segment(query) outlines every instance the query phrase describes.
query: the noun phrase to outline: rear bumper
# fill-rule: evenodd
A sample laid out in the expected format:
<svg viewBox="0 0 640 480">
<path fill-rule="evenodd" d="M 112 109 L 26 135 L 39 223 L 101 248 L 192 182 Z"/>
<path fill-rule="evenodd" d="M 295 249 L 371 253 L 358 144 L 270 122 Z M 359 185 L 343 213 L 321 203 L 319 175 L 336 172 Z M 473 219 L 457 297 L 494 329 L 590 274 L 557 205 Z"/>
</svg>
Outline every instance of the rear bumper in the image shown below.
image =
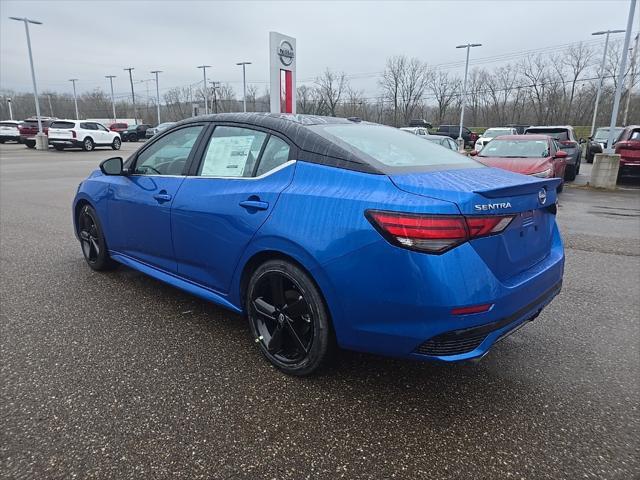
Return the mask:
<svg viewBox="0 0 640 480">
<path fill-rule="evenodd" d="M 0 136 L 0 140 L 3 141 L 19 141 L 21 137 L 19 135 L 1 134 Z"/>
<path fill-rule="evenodd" d="M 470 360 L 484 356 L 495 342 L 537 316 L 544 307 L 559 293 L 564 271 L 564 250 L 557 226 L 554 225 L 549 254 L 537 263 L 517 275 L 500 280 L 482 259 L 473 246 L 466 243 L 438 257 L 404 250 L 382 242 L 371 245 L 337 261 L 323 266 L 325 277 L 331 281 L 330 291 L 343 292 L 335 298 L 328 298 L 339 344 L 344 348 L 391 356 L 449 362 Z M 492 303 L 491 309 L 484 313 L 465 315 L 451 315 L 452 308 Z"/>
<path fill-rule="evenodd" d="M 621 177 L 640 178 L 640 160 L 634 163 L 628 162 L 620 162 L 618 175 Z"/>
</svg>

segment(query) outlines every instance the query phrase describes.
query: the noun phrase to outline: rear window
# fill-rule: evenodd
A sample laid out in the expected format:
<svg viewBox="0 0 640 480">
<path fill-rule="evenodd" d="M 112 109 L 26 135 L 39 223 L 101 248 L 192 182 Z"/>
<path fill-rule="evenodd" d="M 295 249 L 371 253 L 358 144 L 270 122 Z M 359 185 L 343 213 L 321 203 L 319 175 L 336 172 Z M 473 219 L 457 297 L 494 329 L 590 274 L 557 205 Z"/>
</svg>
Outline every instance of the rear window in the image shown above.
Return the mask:
<svg viewBox="0 0 640 480">
<path fill-rule="evenodd" d="M 524 133 L 529 134 L 542 134 L 547 135 L 559 141 L 565 141 L 570 140 L 568 131 L 566 129 L 540 128 L 530 128 Z"/>
<path fill-rule="evenodd" d="M 7 127 L 17 127 L 17 124 L 16 124 L 9 122 L 0 122 L 0 126 Z"/>
<path fill-rule="evenodd" d="M 71 129 L 75 127 L 75 124 L 72 122 L 56 121 L 52 122 L 49 128 L 56 129 Z"/>
<path fill-rule="evenodd" d="M 312 126 L 308 128 L 361 158 L 380 170 L 394 172 L 424 170 L 443 170 L 459 168 L 484 168 L 481 164 L 465 156 L 452 151 L 443 149 L 438 145 L 427 141 L 415 135 L 407 135 L 407 133 L 395 128 L 372 124 L 333 124 Z"/>
<path fill-rule="evenodd" d="M 633 140 L 636 141 L 640 140 L 640 129 L 634 129 L 631 133 L 629 140 Z"/>
</svg>

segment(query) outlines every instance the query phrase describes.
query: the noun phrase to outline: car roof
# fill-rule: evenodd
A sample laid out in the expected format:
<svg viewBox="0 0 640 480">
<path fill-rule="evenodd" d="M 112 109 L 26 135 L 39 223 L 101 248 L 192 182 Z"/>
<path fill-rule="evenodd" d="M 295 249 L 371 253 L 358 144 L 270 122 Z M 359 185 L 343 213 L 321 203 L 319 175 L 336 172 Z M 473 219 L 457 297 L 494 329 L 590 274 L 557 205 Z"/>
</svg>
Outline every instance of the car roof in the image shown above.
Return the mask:
<svg viewBox="0 0 640 480">
<path fill-rule="evenodd" d="M 538 126 L 533 126 L 527 127 L 527 130 L 532 129 L 564 129 L 573 130 L 573 127 L 569 125 L 536 125 Z"/>
<path fill-rule="evenodd" d="M 349 120 L 345 118 L 298 114 L 290 114 L 266 113 L 230 113 L 214 114 L 195 117 L 178 122 L 172 129 L 192 123 L 208 122 L 225 123 L 267 128 L 278 132 L 286 137 L 301 150 L 305 161 L 330 166 L 369 173 L 383 174 L 384 172 L 373 166 L 362 156 L 337 144 L 308 128 L 311 126 L 337 124 L 349 125 L 370 123 L 357 120 Z"/>
<path fill-rule="evenodd" d="M 495 137 L 495 139 L 520 140 L 549 140 L 551 137 L 547 135 L 539 134 L 526 134 L 528 135 L 521 134 L 516 135 L 503 135 Z"/>
</svg>

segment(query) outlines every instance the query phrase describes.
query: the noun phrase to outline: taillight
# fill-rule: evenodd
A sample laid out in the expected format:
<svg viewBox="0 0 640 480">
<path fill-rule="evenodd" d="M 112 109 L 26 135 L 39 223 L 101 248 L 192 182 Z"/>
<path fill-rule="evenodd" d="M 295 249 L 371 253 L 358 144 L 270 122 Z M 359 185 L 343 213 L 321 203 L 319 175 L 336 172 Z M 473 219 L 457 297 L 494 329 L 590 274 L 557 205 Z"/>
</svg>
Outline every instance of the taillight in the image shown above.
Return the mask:
<svg viewBox="0 0 640 480">
<path fill-rule="evenodd" d="M 71 130 L 72 138 L 75 139 L 77 138 L 76 133 L 76 131 L 75 130 Z"/>
<path fill-rule="evenodd" d="M 514 216 L 479 216 L 467 217 L 460 215 L 422 215 L 370 210 L 366 212 L 366 216 L 375 228 L 391 243 L 398 246 L 427 253 L 442 253 L 471 239 L 487 236 L 502 232 L 513 220 Z"/>
<path fill-rule="evenodd" d="M 559 143 L 564 146 L 575 147 L 577 146 L 577 143 L 573 141 L 568 140 L 566 141 L 560 141 Z"/>
</svg>

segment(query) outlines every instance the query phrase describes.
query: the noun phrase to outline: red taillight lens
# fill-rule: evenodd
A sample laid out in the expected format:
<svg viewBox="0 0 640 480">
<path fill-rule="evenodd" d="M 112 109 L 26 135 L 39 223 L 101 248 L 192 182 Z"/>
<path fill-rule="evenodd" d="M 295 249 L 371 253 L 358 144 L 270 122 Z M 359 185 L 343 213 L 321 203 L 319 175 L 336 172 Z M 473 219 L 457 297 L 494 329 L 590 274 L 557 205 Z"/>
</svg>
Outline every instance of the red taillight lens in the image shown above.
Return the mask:
<svg viewBox="0 0 640 480">
<path fill-rule="evenodd" d="M 473 217 L 437 215 L 421 215 L 379 211 L 367 211 L 366 216 L 373 225 L 390 243 L 402 247 L 429 253 L 442 253 L 470 239 L 494 234 L 503 231 L 515 216 L 483 216 Z"/>
<path fill-rule="evenodd" d="M 494 304 L 483 304 L 479 305 L 464 307 L 460 307 L 452 309 L 451 312 L 452 315 L 467 315 L 472 314 L 483 313 L 489 311 Z"/>
<path fill-rule="evenodd" d="M 73 139 L 77 138 L 76 133 L 76 131 L 75 130 L 71 130 L 72 138 L 75 138 Z"/>
</svg>

